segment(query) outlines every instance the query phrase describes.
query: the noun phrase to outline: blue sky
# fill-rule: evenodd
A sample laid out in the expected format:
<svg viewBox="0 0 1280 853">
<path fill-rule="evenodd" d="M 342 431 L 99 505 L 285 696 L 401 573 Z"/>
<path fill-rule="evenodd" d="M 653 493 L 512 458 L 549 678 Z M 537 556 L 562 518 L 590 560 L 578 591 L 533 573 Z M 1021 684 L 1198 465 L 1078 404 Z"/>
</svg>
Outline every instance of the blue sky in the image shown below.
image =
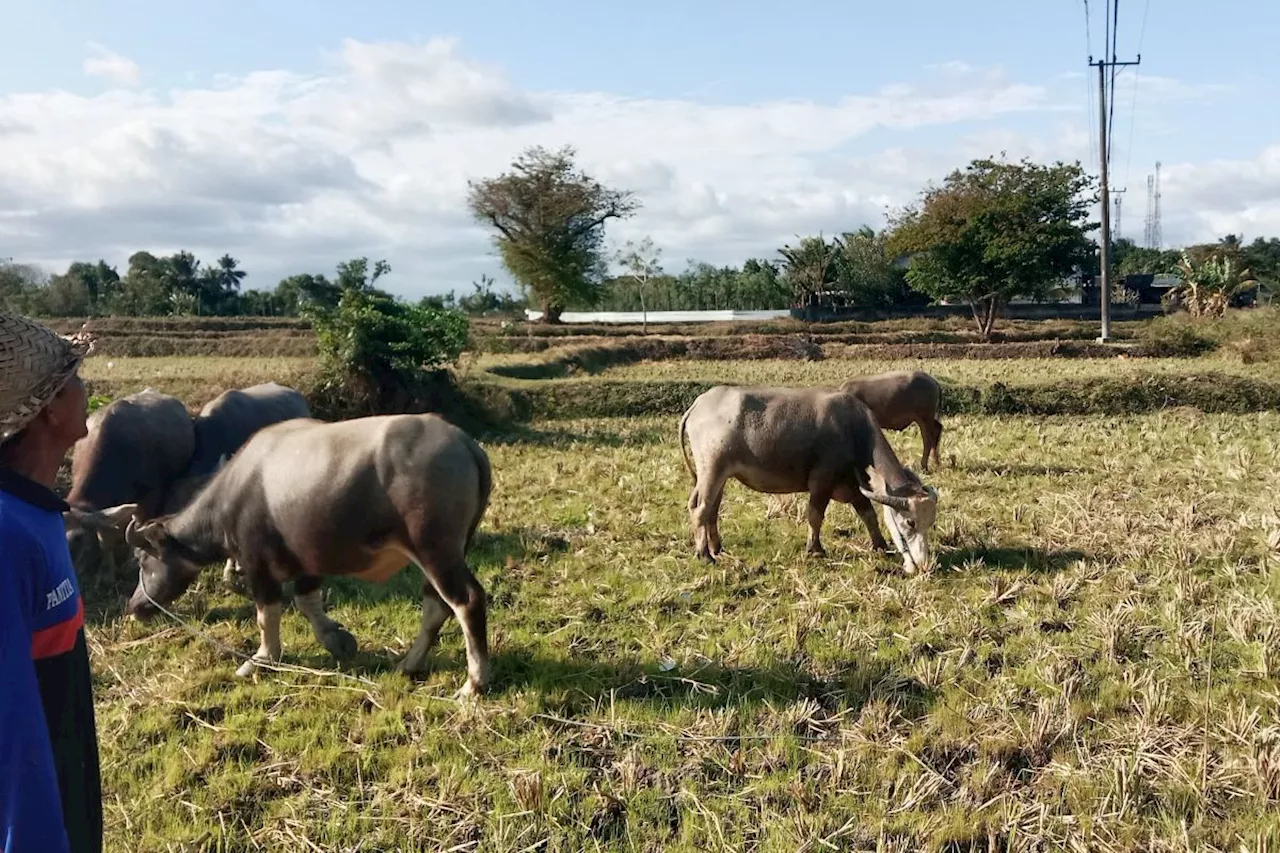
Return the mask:
<svg viewBox="0 0 1280 853">
<path fill-rule="evenodd" d="M 0 253 L 52 267 L 90 252 L 121 264 L 133 247 L 237 254 L 259 287 L 297 266 L 330 270 L 341 252 L 386 253 L 397 273 L 387 284 L 411 294 L 449 289 L 498 271 L 484 235 L 464 214 L 465 180 L 494 173 L 527 143 L 575 144 L 589 169 L 639 191 L 646 211 L 617 230 L 618 239 L 651 232 L 677 268 L 687 256 L 732 263 L 746 254 L 766 255 L 794 234 L 881 224 L 884 204 L 907 202 L 927 180 L 1001 147 L 1039 159 L 1078 158 L 1095 167 L 1084 2 L 1059 0 L 869 4 L 822 2 L 479 3 L 234 0 L 219 3 L 53 0 L 44 5 L 6 3 L 7 50 L 0 52 L 0 212 Z M 1117 187 L 1126 185 L 1125 232 L 1140 237 L 1145 176 L 1157 158 L 1166 164 L 1165 235 L 1172 240 L 1202 239 L 1224 229 L 1280 235 L 1280 118 L 1266 106 L 1279 61 L 1268 51 L 1242 49 L 1241 23 L 1258 33 L 1280 32 L 1280 3 L 1238 3 L 1214 15 L 1184 0 L 1121 0 L 1118 53 L 1125 59 L 1142 49 L 1141 78 L 1126 71 L 1117 87 L 1114 169 Z M 1103 1 L 1092 3 L 1092 50 L 1103 53 Z"/>
</svg>

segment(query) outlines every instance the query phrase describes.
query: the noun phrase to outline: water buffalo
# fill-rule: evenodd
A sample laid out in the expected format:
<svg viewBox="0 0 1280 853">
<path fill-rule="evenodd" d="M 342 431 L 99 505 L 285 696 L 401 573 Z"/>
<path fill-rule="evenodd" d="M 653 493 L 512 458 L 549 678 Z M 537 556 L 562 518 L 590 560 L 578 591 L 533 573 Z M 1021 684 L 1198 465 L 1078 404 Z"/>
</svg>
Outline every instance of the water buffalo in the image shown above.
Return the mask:
<svg viewBox="0 0 1280 853">
<path fill-rule="evenodd" d="M 169 489 L 163 508 L 163 514 L 173 514 L 184 508 L 209 479 L 223 460 L 235 454 L 252 435 L 265 426 L 295 418 L 309 418 L 311 413 L 305 397 L 297 390 L 271 382 L 240 389 L 227 390 L 204 406 L 193 422 L 195 446 L 190 462 L 181 478 Z M 224 582 L 234 587 L 239 581 L 234 561 L 228 559 L 223 572 Z"/>
<path fill-rule="evenodd" d="M 872 502 L 884 505 L 885 521 L 909 571 L 929 564 L 928 534 L 936 518 L 937 492 L 901 465 L 867 406 L 854 395 L 834 389 L 761 388 L 716 385 L 699 396 L 680 419 L 679 434 L 682 456 L 694 482 L 688 503 L 697 557 L 712 560 L 722 550 L 717 521 L 726 480 L 732 477 L 754 491 L 772 494 L 809 493 L 807 551 L 823 555 L 820 530 L 828 503 L 833 499 L 851 504 L 868 529 L 874 548 L 887 552 L 888 546 L 879 530 Z"/>
<path fill-rule="evenodd" d="M 240 389 L 233 389 L 226 391 L 204 406 L 194 421 L 196 447 L 187 474 L 199 476 L 212 474 L 222 457 L 230 457 L 256 432 L 269 425 L 294 418 L 310 418 L 311 412 L 304 396 L 295 389 L 271 382 Z"/>
<path fill-rule="evenodd" d="M 180 513 L 148 522 L 127 521 L 126 538 L 139 552 L 140 580 L 125 612 L 146 620 L 183 593 L 207 563 L 232 557 L 239 563 L 257 608 L 261 644 L 255 656 L 237 671 L 240 676 L 252 673 L 255 661 L 279 660 L 282 583 L 294 581 L 296 606 L 309 620 L 319 642 L 339 660 L 349 658 L 356 650 L 354 637 L 325 614 L 319 590 L 324 576 L 349 575 L 383 583 L 412 562 L 424 572 L 420 633 L 399 666 L 403 672 L 420 672 L 448 614 L 456 615 L 465 635 L 469 677 L 460 694 L 482 694 L 489 678 L 485 592 L 466 564 L 465 553 L 488 505 L 492 484 L 488 455 L 471 437 L 435 414 L 368 417 L 334 423 L 298 418 L 266 427 L 253 435 Z M 130 508 L 115 508 L 119 520 Z"/>
<path fill-rule="evenodd" d="M 171 486 L 187 467 L 194 452 L 194 432 L 190 415 L 181 400 L 150 388 L 112 402 L 93 413 L 88 420 L 88 434 L 74 446 L 72 461 L 72 483 L 67 499 L 72 509 L 65 516 L 68 544 L 76 569 L 83 574 L 98 570 L 106 558 L 114 558 L 117 563 L 127 557 L 128 549 L 118 530 L 109 523 L 102 523 L 95 511 L 126 504 L 136 504 L 138 518 L 146 520 L 162 513 Z"/>
<path fill-rule="evenodd" d="M 921 470 L 927 474 L 929 457 L 933 456 L 936 465 L 942 466 L 939 447 L 943 426 L 937 417 L 941 400 L 941 388 L 936 379 L 927 373 L 919 370 L 893 372 L 856 378 L 845 382 L 840 386 L 841 390 L 854 394 L 868 406 L 881 429 L 904 430 L 913 423 L 918 425 L 923 442 Z"/>
</svg>

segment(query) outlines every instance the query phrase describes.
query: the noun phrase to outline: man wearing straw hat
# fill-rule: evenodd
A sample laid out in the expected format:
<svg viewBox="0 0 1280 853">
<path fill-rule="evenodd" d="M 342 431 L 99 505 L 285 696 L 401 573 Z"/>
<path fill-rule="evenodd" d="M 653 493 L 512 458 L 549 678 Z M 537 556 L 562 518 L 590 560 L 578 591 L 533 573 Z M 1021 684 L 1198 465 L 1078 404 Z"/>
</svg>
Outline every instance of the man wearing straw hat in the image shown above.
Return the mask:
<svg viewBox="0 0 1280 853">
<path fill-rule="evenodd" d="M 87 393 L 77 371 L 90 346 L 88 340 L 62 337 L 46 327 L 6 312 L 0 312 L 0 853 L 101 851 L 101 796 L 92 685 L 83 625 L 83 605 L 66 543 L 63 513 L 68 507 L 53 490 L 56 474 L 68 450 L 86 433 Z"/>
</svg>

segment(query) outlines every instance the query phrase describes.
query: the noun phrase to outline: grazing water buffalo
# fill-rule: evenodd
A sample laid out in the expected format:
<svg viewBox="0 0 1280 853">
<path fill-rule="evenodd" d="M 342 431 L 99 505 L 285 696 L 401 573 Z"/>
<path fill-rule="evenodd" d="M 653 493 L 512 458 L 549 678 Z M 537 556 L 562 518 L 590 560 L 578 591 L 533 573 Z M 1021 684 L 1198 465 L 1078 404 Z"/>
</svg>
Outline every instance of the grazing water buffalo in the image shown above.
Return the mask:
<svg viewBox="0 0 1280 853">
<path fill-rule="evenodd" d="M 212 474 L 222 457 L 230 457 L 255 433 L 266 426 L 294 418 L 309 418 L 311 414 L 305 398 L 297 390 L 272 382 L 239 389 L 228 390 L 204 406 L 194 421 L 196 447 L 187 474 L 200 476 Z"/>
<path fill-rule="evenodd" d="M 193 422 L 195 448 L 185 473 L 169 490 L 163 508 L 163 514 L 174 514 L 184 508 L 208 481 L 223 460 L 235 454 L 252 435 L 268 425 L 296 418 L 309 418 L 311 413 L 305 397 L 296 390 L 273 382 L 226 391 L 205 405 Z M 233 587 L 238 581 L 234 561 L 228 559 L 223 570 L 223 582 Z"/>
<path fill-rule="evenodd" d="M 119 562 L 127 557 L 128 547 L 110 520 L 95 512 L 124 504 L 137 504 L 137 517 L 146 520 L 162 513 L 170 487 L 186 468 L 194 452 L 194 432 L 190 415 L 181 400 L 149 388 L 111 403 L 95 412 L 88 420 L 88 433 L 74 447 L 72 462 L 72 483 L 67 499 L 72 509 L 64 515 L 67 527 L 67 538 L 74 565 L 81 574 L 98 570 L 108 556 Z"/>
<path fill-rule="evenodd" d="M 832 499 L 852 504 L 867 528 L 875 549 L 889 550 L 878 526 L 872 501 L 884 506 L 885 521 L 909 571 L 929 564 L 928 534 L 936 518 L 937 493 L 901 464 L 864 402 L 840 390 L 715 386 L 699 396 L 680 419 L 679 437 L 684 462 L 695 481 L 688 502 L 697 556 L 711 561 L 722 548 L 717 523 L 724 485 L 732 477 L 754 491 L 773 494 L 809 492 L 807 551 L 822 554 L 820 530 L 828 503 Z"/>
<path fill-rule="evenodd" d="M 239 563 L 256 606 L 261 639 L 254 661 L 279 660 L 282 583 L 294 580 L 296 606 L 309 619 L 318 641 L 340 661 L 355 653 L 355 639 L 324 612 L 320 591 L 324 576 L 350 575 L 382 583 L 413 562 L 425 573 L 420 633 L 399 666 L 403 672 L 420 672 L 448 614 L 456 615 L 465 635 L 469 677 L 461 695 L 483 693 L 489 681 L 485 592 L 466 564 L 465 553 L 488 505 L 492 484 L 490 463 L 484 450 L 468 435 L 435 414 L 368 417 L 334 423 L 299 418 L 266 427 L 252 436 L 180 513 L 149 522 L 128 521 L 125 538 L 139 550 L 140 580 L 125 612 L 144 620 L 181 595 L 207 563 L 232 557 Z M 255 665 L 249 660 L 237 674 L 250 675 Z M 116 516 L 127 515 L 129 507 L 119 507 Z"/>
<path fill-rule="evenodd" d="M 868 406 L 881 429 L 904 430 L 913 423 L 918 425 L 923 440 L 922 471 L 927 474 L 929 457 L 931 453 L 937 466 L 941 466 L 939 446 L 943 426 L 937 417 L 941 400 L 941 388 L 936 379 L 924 371 L 899 371 L 857 378 L 845 382 L 840 386 L 841 390 L 854 394 Z"/>
</svg>

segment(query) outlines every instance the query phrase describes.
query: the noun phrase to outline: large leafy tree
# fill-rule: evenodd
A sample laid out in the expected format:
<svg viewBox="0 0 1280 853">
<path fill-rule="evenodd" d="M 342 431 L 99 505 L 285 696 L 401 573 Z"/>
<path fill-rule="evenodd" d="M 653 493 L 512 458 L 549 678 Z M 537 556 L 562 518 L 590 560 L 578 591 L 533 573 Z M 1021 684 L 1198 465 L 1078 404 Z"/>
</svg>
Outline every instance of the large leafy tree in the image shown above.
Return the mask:
<svg viewBox="0 0 1280 853">
<path fill-rule="evenodd" d="M 526 292 L 542 306 L 545 322 L 556 322 L 569 303 L 594 304 L 599 298 L 606 272 L 603 244 L 604 227 L 608 220 L 629 217 L 640 205 L 631 192 L 609 189 L 574 165 L 574 149 L 567 146 L 553 152 L 537 146 L 528 149 L 513 161 L 511 170 L 491 179 L 469 183 L 469 206 L 475 218 L 497 230 L 495 241 L 504 265 Z"/>
<path fill-rule="evenodd" d="M 889 252 L 911 255 L 907 276 L 912 285 L 937 299 L 961 300 L 969 304 L 981 335 L 988 338 L 1001 308 L 1013 297 L 1044 298 L 1061 286 L 1062 279 L 1088 263 L 1094 247 L 1087 234 L 1098 226 L 1088 220 L 1088 208 L 1096 201 L 1092 180 L 1077 163 L 1036 164 L 1025 159 L 1017 161 L 979 159 L 947 176 L 942 186 L 925 189 L 919 202 L 893 216 Z"/>
</svg>

